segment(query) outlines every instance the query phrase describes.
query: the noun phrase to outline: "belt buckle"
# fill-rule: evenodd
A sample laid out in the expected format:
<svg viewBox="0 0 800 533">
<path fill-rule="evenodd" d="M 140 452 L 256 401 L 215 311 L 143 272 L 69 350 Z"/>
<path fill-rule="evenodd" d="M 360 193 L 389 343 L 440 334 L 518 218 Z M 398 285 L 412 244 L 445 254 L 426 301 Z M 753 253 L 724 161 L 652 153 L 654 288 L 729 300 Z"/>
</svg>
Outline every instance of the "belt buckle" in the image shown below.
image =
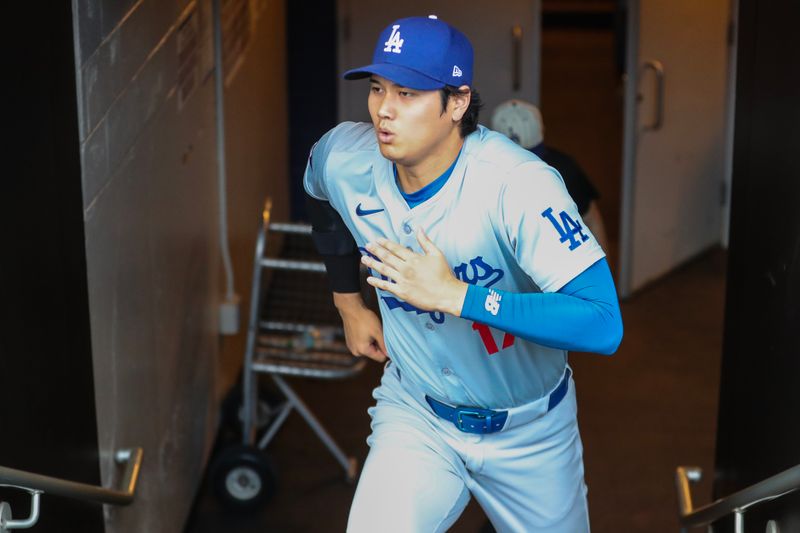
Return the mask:
<svg viewBox="0 0 800 533">
<path fill-rule="evenodd" d="M 482 433 L 486 431 L 486 419 L 490 420 L 493 413 L 489 414 L 485 412 L 481 412 L 473 408 L 468 408 L 456 407 L 456 427 L 463 432 L 474 433 L 478 432 Z M 477 430 L 472 428 L 465 428 L 463 418 L 462 420 L 462 415 L 468 415 L 473 416 L 480 420 L 484 421 L 483 427 Z"/>
</svg>

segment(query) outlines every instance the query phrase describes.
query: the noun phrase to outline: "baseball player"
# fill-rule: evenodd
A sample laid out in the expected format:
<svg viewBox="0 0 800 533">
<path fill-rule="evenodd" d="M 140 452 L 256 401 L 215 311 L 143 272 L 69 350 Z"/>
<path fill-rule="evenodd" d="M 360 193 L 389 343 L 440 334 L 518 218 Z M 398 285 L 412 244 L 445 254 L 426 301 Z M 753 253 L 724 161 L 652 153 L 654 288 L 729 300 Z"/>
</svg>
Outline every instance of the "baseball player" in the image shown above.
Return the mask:
<svg viewBox="0 0 800 533">
<path fill-rule="evenodd" d="M 356 355 L 387 362 L 380 386 L 375 389 L 369 451 L 349 515 L 348 532 L 431 532 L 448 530 L 474 495 L 498 531 L 584 532 L 589 526 L 574 386 L 567 360 L 567 349 L 612 354 L 622 338 L 622 324 L 615 289 L 603 252 L 583 223 L 557 172 L 506 137 L 476 124 L 481 101 L 472 87 L 473 49 L 467 38 L 456 29 L 433 16 L 399 19 L 381 33 L 370 65 L 345 72 L 345 79 L 369 78 L 368 107 L 373 123 L 343 123 L 324 135 L 311 151 L 304 179 L 316 244 L 328 268 L 335 303 L 342 317 L 349 348 Z M 377 291 L 382 321 L 365 306 L 359 293 L 359 260 L 372 271 L 368 281 Z"/>
<path fill-rule="evenodd" d="M 532 152 L 545 162 L 558 170 L 570 195 L 575 202 L 582 219 L 602 247 L 606 249 L 607 240 L 604 223 L 596 201 L 600 195 L 582 168 L 571 156 L 544 143 L 544 126 L 540 110 L 534 105 L 523 100 L 511 99 L 500 104 L 493 112 L 491 123 L 492 129 L 504 134 L 521 146 Z"/>
</svg>

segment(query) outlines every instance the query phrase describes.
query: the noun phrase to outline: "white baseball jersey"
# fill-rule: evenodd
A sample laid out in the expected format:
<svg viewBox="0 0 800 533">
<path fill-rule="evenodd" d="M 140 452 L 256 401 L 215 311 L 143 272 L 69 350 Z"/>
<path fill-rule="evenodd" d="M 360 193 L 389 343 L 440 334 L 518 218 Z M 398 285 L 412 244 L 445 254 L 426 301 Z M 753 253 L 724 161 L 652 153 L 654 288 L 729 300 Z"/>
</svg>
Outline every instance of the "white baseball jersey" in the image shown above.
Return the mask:
<svg viewBox="0 0 800 533">
<path fill-rule="evenodd" d="M 481 126 L 467 138 L 451 176 L 438 192 L 414 208 L 409 208 L 394 177 L 392 162 L 381 155 L 371 123 L 343 123 L 326 134 L 313 148 L 303 182 L 309 195 L 329 202 L 341 216 L 364 254 L 364 245 L 382 237 L 421 252 L 415 233 L 420 226 L 443 253 L 458 278 L 467 283 L 516 292 L 555 292 L 605 255 L 588 230 L 579 226 L 580 216 L 557 171 L 502 135 Z M 389 356 L 406 378 L 433 397 L 450 404 L 499 409 L 515 407 L 541 398 L 553 389 L 562 377 L 566 363 L 566 351 L 542 346 L 460 317 L 419 310 L 385 291 L 377 290 L 383 320 L 384 336 Z M 578 228 L 589 239 L 574 238 Z M 487 300 L 487 311 L 499 302 Z"/>
</svg>

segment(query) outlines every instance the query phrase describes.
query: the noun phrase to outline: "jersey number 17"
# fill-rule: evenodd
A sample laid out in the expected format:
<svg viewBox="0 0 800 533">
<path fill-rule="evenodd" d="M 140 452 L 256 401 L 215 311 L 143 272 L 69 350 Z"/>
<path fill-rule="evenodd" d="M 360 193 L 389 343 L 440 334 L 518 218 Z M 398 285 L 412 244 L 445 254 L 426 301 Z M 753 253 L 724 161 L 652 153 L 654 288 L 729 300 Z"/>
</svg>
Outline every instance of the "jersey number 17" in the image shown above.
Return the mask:
<svg viewBox="0 0 800 533">
<path fill-rule="evenodd" d="M 473 322 L 472 329 L 478 331 L 481 339 L 489 355 L 497 353 L 502 349 L 506 349 L 514 344 L 515 337 L 508 333 L 504 333 L 504 335 L 501 348 L 498 348 L 497 344 L 492 334 L 491 329 L 487 325 L 476 322 Z"/>
</svg>

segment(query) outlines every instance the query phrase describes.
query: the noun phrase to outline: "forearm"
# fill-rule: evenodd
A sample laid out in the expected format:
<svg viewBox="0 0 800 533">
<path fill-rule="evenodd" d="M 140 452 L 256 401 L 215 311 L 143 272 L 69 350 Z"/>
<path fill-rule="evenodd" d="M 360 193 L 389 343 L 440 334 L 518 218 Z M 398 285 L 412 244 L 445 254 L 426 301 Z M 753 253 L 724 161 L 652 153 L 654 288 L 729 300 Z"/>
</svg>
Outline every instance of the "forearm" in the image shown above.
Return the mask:
<svg viewBox="0 0 800 533">
<path fill-rule="evenodd" d="M 326 267 L 330 287 L 333 292 L 346 293 L 358 293 L 360 289 L 360 277 L 359 272 L 361 255 L 353 238 L 338 212 L 328 202 L 316 199 L 307 194 L 306 199 L 308 211 L 312 224 L 312 240 Z"/>
<path fill-rule="evenodd" d="M 622 322 L 612 278 L 606 260 L 601 260 L 556 293 L 516 293 L 494 290 L 473 285 L 469 287 L 461 314 L 465 318 L 479 322 L 541 345 L 570 350 L 610 354 L 616 351 L 622 337 Z"/>
<path fill-rule="evenodd" d="M 333 299 L 335 307 L 343 318 L 356 315 L 359 312 L 367 308 L 365 303 L 360 293 L 351 293 L 333 292 Z"/>
</svg>

